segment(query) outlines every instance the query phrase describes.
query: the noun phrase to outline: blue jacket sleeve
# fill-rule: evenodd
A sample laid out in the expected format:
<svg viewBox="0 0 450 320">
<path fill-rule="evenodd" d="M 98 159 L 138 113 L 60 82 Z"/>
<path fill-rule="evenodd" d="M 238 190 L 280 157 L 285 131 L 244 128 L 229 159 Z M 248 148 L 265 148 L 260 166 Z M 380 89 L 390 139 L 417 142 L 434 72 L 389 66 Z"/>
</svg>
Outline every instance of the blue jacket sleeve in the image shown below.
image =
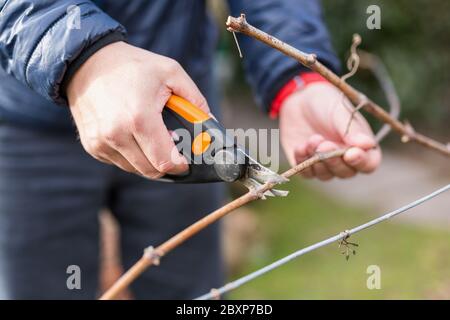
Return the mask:
<svg viewBox="0 0 450 320">
<path fill-rule="evenodd" d="M 66 104 L 64 94 L 60 90 L 67 71 L 70 67 L 79 57 L 87 52 L 93 53 L 99 44 L 104 45 L 124 37 L 125 31 L 121 25 L 102 11 L 90 1 L 64 0 L 0 0 L 0 66 L 3 70 L 46 98 L 51 100 L 58 104 Z"/>
<path fill-rule="evenodd" d="M 319 0 L 229 0 L 231 15 L 236 16 L 244 12 L 249 23 L 291 45 L 307 53 L 315 53 L 320 61 L 333 70 L 338 71 L 339 63 L 333 52 L 328 33 L 322 19 L 322 14 Z M 244 58 L 244 65 L 248 79 L 256 95 L 257 100 L 267 112 L 275 96 L 286 83 L 301 72 L 308 70 L 293 59 L 266 45 L 245 35 L 238 35 Z"/>
</svg>

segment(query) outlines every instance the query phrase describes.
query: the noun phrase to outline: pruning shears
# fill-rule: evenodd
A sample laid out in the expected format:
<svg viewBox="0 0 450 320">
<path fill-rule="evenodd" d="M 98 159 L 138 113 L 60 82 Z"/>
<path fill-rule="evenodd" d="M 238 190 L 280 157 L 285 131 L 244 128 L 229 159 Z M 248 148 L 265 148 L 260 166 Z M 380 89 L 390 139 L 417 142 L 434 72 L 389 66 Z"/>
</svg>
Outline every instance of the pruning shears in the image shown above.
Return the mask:
<svg viewBox="0 0 450 320">
<path fill-rule="evenodd" d="M 188 159 L 189 170 L 183 174 L 177 175 L 167 174 L 158 180 L 179 183 L 195 183 L 230 182 L 239 181 L 251 190 L 255 189 L 268 182 L 277 183 L 284 183 L 287 179 L 262 165 L 248 155 L 245 149 L 238 145 L 234 136 L 229 135 L 216 119 L 188 101 L 173 94 L 168 100 L 163 111 L 163 119 L 168 129 L 172 132 L 172 136 L 179 152 Z M 287 191 L 271 189 L 263 194 L 270 196 L 287 196 Z"/>
</svg>

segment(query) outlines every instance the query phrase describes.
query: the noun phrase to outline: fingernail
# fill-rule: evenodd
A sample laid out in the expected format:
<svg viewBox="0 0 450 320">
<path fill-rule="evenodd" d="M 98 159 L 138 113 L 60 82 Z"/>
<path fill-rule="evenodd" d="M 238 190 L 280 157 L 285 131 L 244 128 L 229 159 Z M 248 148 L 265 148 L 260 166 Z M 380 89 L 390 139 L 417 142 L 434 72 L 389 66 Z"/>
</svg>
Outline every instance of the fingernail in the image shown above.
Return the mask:
<svg viewBox="0 0 450 320">
<path fill-rule="evenodd" d="M 359 149 L 354 148 L 350 148 L 346 153 L 346 154 L 344 158 L 345 162 L 347 162 L 350 166 L 356 165 L 361 161 L 362 157 L 362 155 Z"/>
</svg>

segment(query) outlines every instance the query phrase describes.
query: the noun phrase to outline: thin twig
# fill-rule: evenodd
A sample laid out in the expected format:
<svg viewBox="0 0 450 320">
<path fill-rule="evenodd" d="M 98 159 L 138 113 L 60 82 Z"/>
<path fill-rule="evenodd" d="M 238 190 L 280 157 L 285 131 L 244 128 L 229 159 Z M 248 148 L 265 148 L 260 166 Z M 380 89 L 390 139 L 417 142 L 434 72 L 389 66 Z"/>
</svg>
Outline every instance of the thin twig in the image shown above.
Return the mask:
<svg viewBox="0 0 450 320">
<path fill-rule="evenodd" d="M 162 257 L 205 228 L 236 209 L 250 202 L 260 199 L 265 192 L 275 187 L 277 183 L 266 183 L 260 187 L 241 196 L 209 214 L 180 232 L 156 248 L 151 247 L 151 250 L 146 250 L 143 256 L 104 293 L 100 299 L 105 300 L 114 299 L 121 292 L 125 289 L 143 272 L 152 265 L 155 265 L 155 261 L 159 262 Z M 319 162 L 329 159 L 343 156 L 347 149 L 339 149 L 334 151 L 323 153 L 319 153 L 286 171 L 281 175 L 287 179 L 297 174 Z"/>
<path fill-rule="evenodd" d="M 346 129 L 344 134 L 346 135 L 349 133 L 351 125 L 356 114 L 358 114 L 359 110 L 364 107 L 364 105 L 368 102 L 364 101 L 357 106 L 356 107 L 352 107 L 352 110 L 350 110 L 351 114 L 350 113 L 350 117 L 346 126 Z M 378 143 L 381 141 L 377 141 Z"/>
<path fill-rule="evenodd" d="M 295 59 L 305 66 L 320 74 L 344 93 L 349 100 L 356 106 L 367 100 L 363 108 L 384 123 L 389 124 L 392 129 L 401 135 L 403 142 L 413 141 L 428 148 L 450 157 L 450 148 L 446 145 L 432 139 L 407 128 L 402 122 L 392 117 L 382 108 L 363 94 L 344 81 L 338 76 L 324 65 L 318 61 L 316 54 L 307 54 L 260 30 L 254 27 L 247 22 L 244 14 L 237 18 L 229 16 L 226 24 L 230 32 L 239 32 L 252 37 L 270 46 Z"/>
<path fill-rule="evenodd" d="M 351 235 L 374 226 L 417 206 L 449 190 L 450 190 L 450 183 L 448 185 L 429 194 L 398 209 L 381 216 L 366 223 L 358 226 L 350 230 L 347 230 L 329 238 L 319 242 L 297 251 L 262 268 L 257 270 L 256 271 L 229 283 L 222 287 L 214 290 L 214 296 L 211 292 L 197 298 L 196 300 L 205 300 L 215 298 L 241 286 L 246 283 L 259 277 L 305 254 L 327 245 L 340 241 L 346 240 Z"/>
</svg>

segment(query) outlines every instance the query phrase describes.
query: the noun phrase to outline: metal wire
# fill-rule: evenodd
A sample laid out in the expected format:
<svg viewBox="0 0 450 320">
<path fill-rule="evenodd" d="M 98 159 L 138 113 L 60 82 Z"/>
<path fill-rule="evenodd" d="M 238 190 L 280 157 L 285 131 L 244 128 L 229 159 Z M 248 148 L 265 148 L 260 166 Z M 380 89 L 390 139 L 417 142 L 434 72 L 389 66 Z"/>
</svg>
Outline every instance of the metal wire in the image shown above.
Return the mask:
<svg viewBox="0 0 450 320">
<path fill-rule="evenodd" d="M 421 204 L 449 190 L 450 188 L 450 184 L 449 184 L 425 196 L 402 207 L 354 228 L 350 230 L 347 230 L 327 239 L 297 251 L 258 270 L 243 277 L 229 283 L 218 289 L 214 289 L 209 293 L 202 295 L 194 300 L 207 300 L 217 298 L 224 294 L 241 286 L 246 283 L 259 277 L 293 260 L 298 257 L 315 250 L 319 248 L 343 239 L 353 234 L 364 230 L 400 214 Z"/>
</svg>

